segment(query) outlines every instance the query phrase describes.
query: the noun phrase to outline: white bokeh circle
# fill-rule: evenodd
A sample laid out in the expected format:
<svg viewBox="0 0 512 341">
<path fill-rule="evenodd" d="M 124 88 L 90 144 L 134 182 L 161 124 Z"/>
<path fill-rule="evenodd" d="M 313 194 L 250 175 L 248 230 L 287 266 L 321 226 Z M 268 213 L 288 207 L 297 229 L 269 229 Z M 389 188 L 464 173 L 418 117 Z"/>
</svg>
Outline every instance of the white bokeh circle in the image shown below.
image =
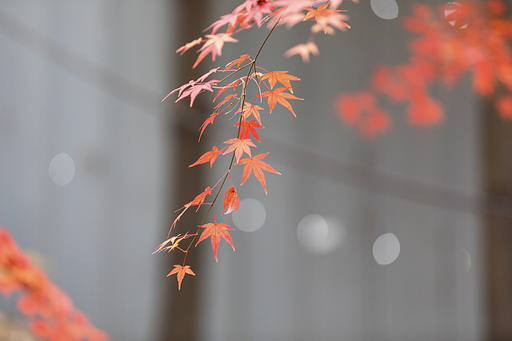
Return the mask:
<svg viewBox="0 0 512 341">
<path fill-rule="evenodd" d="M 344 239 L 344 230 L 337 220 L 329 217 L 325 218 L 318 214 L 309 214 L 300 221 L 297 228 L 297 237 L 302 246 L 314 254 L 325 254 L 338 248 Z"/>
<path fill-rule="evenodd" d="M 371 0 L 371 7 L 374 13 L 379 17 L 383 19 L 389 20 L 397 18 L 399 12 L 398 3 L 394 0 Z"/>
<path fill-rule="evenodd" d="M 67 153 L 63 152 L 63 153 L 58 154 L 50 161 L 49 168 L 49 175 L 53 182 L 59 186 L 64 186 L 68 184 L 73 178 L 75 174 L 75 164 L 73 160 Z"/>
<path fill-rule="evenodd" d="M 376 262 L 381 265 L 385 265 L 393 263 L 396 260 L 400 253 L 400 244 L 398 239 L 395 234 L 391 233 L 385 233 L 376 239 L 373 245 L 373 255 Z"/>
<path fill-rule="evenodd" d="M 266 218 L 266 210 L 263 204 L 259 201 L 255 199 L 251 198 L 245 198 L 240 201 L 240 205 L 239 209 L 231 213 L 233 222 L 236 227 L 242 231 L 247 232 L 254 232 L 261 228 L 265 222 Z"/>
</svg>

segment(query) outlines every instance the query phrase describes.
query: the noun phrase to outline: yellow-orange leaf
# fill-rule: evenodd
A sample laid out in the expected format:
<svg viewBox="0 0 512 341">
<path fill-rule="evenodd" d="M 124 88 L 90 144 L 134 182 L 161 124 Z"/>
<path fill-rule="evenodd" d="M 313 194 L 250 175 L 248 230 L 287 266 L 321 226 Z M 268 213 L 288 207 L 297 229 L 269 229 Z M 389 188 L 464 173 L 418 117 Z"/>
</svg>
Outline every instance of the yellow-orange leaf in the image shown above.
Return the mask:
<svg viewBox="0 0 512 341">
<path fill-rule="evenodd" d="M 292 75 L 286 74 L 289 72 L 287 71 L 276 71 L 268 73 L 261 77 L 262 81 L 268 78 L 268 81 L 271 87 L 272 90 L 277 82 L 279 82 L 283 85 L 293 93 L 293 89 L 292 89 L 290 81 L 297 81 L 301 80 L 299 78 Z"/>
</svg>

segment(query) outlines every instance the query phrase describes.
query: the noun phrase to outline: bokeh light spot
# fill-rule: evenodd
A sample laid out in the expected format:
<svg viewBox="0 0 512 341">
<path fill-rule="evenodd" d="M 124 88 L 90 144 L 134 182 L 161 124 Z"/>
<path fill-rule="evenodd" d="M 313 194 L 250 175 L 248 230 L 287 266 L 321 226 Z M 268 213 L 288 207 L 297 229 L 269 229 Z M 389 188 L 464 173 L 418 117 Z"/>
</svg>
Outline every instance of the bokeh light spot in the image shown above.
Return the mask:
<svg viewBox="0 0 512 341">
<path fill-rule="evenodd" d="M 397 18 L 399 12 L 398 3 L 394 0 L 371 0 L 371 7 L 374 13 L 379 17 L 383 19 L 389 20 Z"/>
<path fill-rule="evenodd" d="M 462 272 L 462 273 L 466 273 L 470 270 L 472 262 L 471 259 L 469 252 L 465 249 L 459 249 L 455 251 L 455 264 L 458 270 Z"/>
<path fill-rule="evenodd" d="M 75 164 L 73 160 L 67 153 L 63 152 L 63 153 L 58 154 L 50 161 L 49 168 L 49 175 L 53 182 L 59 186 L 64 186 L 68 184 L 73 178 L 75 174 Z"/>
<path fill-rule="evenodd" d="M 393 263 L 399 255 L 400 251 L 400 244 L 398 238 L 392 233 L 387 233 L 378 237 L 375 241 L 373 245 L 373 255 L 376 262 L 381 265 L 385 265 Z"/>
<path fill-rule="evenodd" d="M 344 238 L 344 230 L 335 218 L 325 218 L 318 214 L 311 214 L 306 216 L 299 222 L 297 230 L 297 236 L 300 243 L 309 251 L 316 254 L 324 254 L 336 249 L 342 242 Z"/>
<path fill-rule="evenodd" d="M 245 232 L 252 232 L 256 231 L 262 227 L 266 219 L 266 210 L 263 204 L 259 201 L 255 199 L 251 198 L 245 198 L 240 201 L 240 206 L 238 210 L 231 213 L 233 222 L 238 229 Z"/>
</svg>

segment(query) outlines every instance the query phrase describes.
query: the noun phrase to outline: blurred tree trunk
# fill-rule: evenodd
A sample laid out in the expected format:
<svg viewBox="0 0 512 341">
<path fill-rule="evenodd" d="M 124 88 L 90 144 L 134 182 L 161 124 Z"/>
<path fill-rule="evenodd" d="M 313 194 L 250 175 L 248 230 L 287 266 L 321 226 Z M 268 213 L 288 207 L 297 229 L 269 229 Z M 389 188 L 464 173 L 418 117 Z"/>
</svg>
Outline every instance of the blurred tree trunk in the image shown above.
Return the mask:
<svg viewBox="0 0 512 341">
<path fill-rule="evenodd" d="M 171 169 L 175 172 L 171 173 L 174 191 L 170 196 L 169 211 L 169 221 L 172 222 L 176 217 L 174 211 L 190 201 L 205 188 L 204 172 L 201 167 L 188 168 L 201 154 L 203 142 L 198 143 L 198 130 L 206 115 L 209 108 L 203 103 L 201 98 L 197 98 L 194 104 L 194 108 L 189 108 L 188 99 L 174 104 L 170 114 L 175 115 L 173 122 L 169 129 L 170 148 L 174 151 Z M 179 292 L 177 288 L 176 276 L 166 278 L 164 289 L 159 328 L 159 340 L 166 341 L 172 340 L 189 341 L 198 339 L 199 323 L 198 305 L 199 299 L 199 279 L 192 276 L 186 276 Z M 177 48 L 203 35 L 202 31 L 207 25 L 206 21 L 207 13 L 205 0 L 182 0 L 175 2 L 173 9 L 178 23 L 174 25 L 177 37 Z M 196 69 L 191 69 L 196 57 L 193 51 L 189 51 L 188 55 L 178 58 L 172 67 L 174 77 L 172 85 L 177 87 L 199 77 L 206 72 L 200 64 Z M 194 233 L 202 217 L 198 214 L 185 214 L 180 220 L 177 229 L 173 234 L 189 232 Z M 202 273 L 200 262 L 201 248 L 194 249 L 187 257 L 186 263 L 198 274 Z M 170 272 L 175 264 L 180 264 L 183 260 L 183 253 L 175 251 L 167 255 L 169 260 L 164 263 L 165 271 Z M 173 102 L 175 97 L 167 100 Z M 188 246 L 185 240 L 183 245 Z"/>
<path fill-rule="evenodd" d="M 502 212 L 508 214 L 487 214 L 484 223 L 484 227 L 486 242 L 486 253 L 488 273 L 487 290 L 488 310 L 487 327 L 489 332 L 488 339 L 492 341 L 499 341 L 512 340 L 512 212 L 505 208 Z M 499 117 L 498 113 L 494 110 L 492 101 L 487 101 L 484 119 L 484 180 L 485 190 L 490 197 L 501 197 L 505 203 L 510 201 L 512 197 L 512 122 Z M 501 207 L 490 207 L 489 213 L 495 211 Z"/>
</svg>

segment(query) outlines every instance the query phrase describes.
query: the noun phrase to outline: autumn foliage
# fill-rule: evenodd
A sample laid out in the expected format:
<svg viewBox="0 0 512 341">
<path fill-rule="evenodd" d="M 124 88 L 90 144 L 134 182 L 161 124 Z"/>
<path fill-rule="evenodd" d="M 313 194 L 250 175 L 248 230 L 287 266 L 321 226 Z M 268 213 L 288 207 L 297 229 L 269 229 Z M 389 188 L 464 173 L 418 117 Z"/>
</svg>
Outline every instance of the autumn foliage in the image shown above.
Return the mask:
<svg viewBox="0 0 512 341">
<path fill-rule="evenodd" d="M 379 105 L 379 99 L 386 98 L 393 103 L 404 105 L 408 122 L 414 126 L 427 126 L 439 124 L 444 118 L 445 111 L 441 103 L 430 95 L 432 86 L 441 82 L 448 88 L 453 86 L 467 73 L 471 74 L 473 91 L 482 96 L 492 96 L 498 113 L 504 118 L 512 120 L 512 55 L 510 50 L 512 35 L 512 23 L 509 17 L 505 17 L 505 6 L 502 1 L 488 0 L 483 2 L 470 1 L 454 2 L 438 7 L 437 11 L 425 5 L 416 4 L 413 8 L 413 16 L 405 19 L 404 28 L 417 36 L 409 44 L 411 55 L 407 63 L 402 65 L 390 66 L 381 65 L 376 67 L 371 79 L 369 89 L 356 93 L 340 95 L 336 102 L 340 118 L 347 124 L 356 128 L 365 136 L 373 136 L 385 132 L 392 125 L 389 113 Z"/>
<path fill-rule="evenodd" d="M 92 326 L 85 315 L 74 308 L 70 299 L 51 282 L 42 271 L 33 264 L 28 256 L 20 250 L 11 237 L 7 230 L 0 228 L 0 291 L 5 296 L 9 297 L 14 294 L 18 300 L 18 308 L 30 321 L 30 326 L 34 334 L 42 339 L 54 341 L 69 340 L 79 340 L 102 341 L 108 340 L 106 334 Z"/>
<path fill-rule="evenodd" d="M 235 250 L 230 232 L 235 230 L 226 224 L 217 222 L 215 216 L 215 205 L 225 183 L 229 178 L 230 186 L 224 193 L 222 214 L 229 214 L 237 210 L 240 205 L 236 184 L 232 182 L 231 173 L 234 166 L 243 167 L 240 187 L 254 175 L 267 194 L 266 177 L 270 173 L 281 174 L 264 160 L 269 152 L 257 153 L 253 152 L 261 142 L 258 130 L 264 129 L 265 103 L 270 115 L 278 105 L 285 108 L 294 116 L 298 116 L 292 106 L 294 102 L 302 99 L 294 94 L 293 84 L 301 79 L 285 70 L 269 70 L 257 64 L 258 57 L 266 41 L 277 26 L 284 25 L 289 28 L 304 21 L 312 22 L 311 34 L 306 43 L 296 45 L 285 52 L 286 56 L 299 55 L 304 61 L 308 61 L 310 54 L 317 55 L 318 49 L 314 41 L 318 33 L 334 34 L 334 29 L 345 31 L 350 27 L 345 21 L 349 18 L 336 8 L 343 2 L 336 0 L 332 2 L 303 0 L 247 0 L 228 14 L 223 16 L 207 28 L 210 33 L 180 47 L 176 52 L 183 54 L 191 48 L 197 47 L 198 56 L 193 66 L 193 69 L 210 54 L 213 62 L 222 54 L 222 50 L 226 43 L 235 43 L 239 40 L 233 37 L 240 31 L 255 27 L 267 26 L 270 30 L 253 57 L 249 54 L 243 54 L 223 67 L 216 67 L 197 79 L 192 80 L 169 93 L 163 100 L 176 93 L 178 101 L 189 98 L 191 107 L 199 94 L 211 91 L 214 95 L 214 111 L 199 128 L 199 141 L 205 130 L 223 116 L 228 116 L 228 122 L 235 117 L 233 135 L 222 144 L 214 146 L 198 158 L 190 167 L 208 164 L 211 168 L 220 156 L 228 156 L 230 161 L 226 172 L 213 187 L 208 187 L 191 201 L 183 206 L 171 226 L 166 240 L 158 246 L 155 252 L 178 250 L 184 254 L 182 264 L 176 264 L 168 276 L 177 275 L 179 290 L 186 275 L 196 275 L 185 262 L 192 245 L 197 245 L 209 237 L 215 260 L 218 261 L 217 251 L 222 238 Z M 191 206 L 199 210 L 203 205 L 208 208 L 200 225 L 194 233 L 178 234 L 171 236 L 180 219 Z M 211 211 L 213 222 L 205 222 Z M 255 91 L 248 92 L 249 85 L 253 87 Z"/>
</svg>

